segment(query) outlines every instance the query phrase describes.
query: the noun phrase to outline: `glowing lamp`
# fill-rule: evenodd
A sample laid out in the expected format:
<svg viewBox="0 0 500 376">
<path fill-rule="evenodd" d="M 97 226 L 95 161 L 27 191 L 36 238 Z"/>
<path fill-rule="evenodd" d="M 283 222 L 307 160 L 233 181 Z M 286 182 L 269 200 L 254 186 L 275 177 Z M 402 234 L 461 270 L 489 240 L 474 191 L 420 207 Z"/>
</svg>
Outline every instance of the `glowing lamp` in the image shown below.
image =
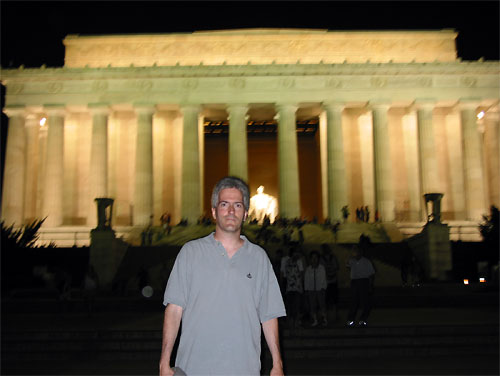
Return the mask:
<svg viewBox="0 0 500 376">
<path fill-rule="evenodd" d="M 45 117 L 41 119 L 39 123 L 42 128 L 46 123 L 46 119 Z"/>
<path fill-rule="evenodd" d="M 480 277 L 479 280 L 480 283 L 485 283 L 486 281 L 487 280 L 483 277 Z"/>
<path fill-rule="evenodd" d="M 484 111 L 482 111 L 478 113 L 477 116 L 477 117 L 479 120 L 483 118 L 484 116 Z"/>
<path fill-rule="evenodd" d="M 469 284 L 469 280 L 468 279 L 464 279 L 463 281 L 464 285 L 468 285 Z"/>
</svg>

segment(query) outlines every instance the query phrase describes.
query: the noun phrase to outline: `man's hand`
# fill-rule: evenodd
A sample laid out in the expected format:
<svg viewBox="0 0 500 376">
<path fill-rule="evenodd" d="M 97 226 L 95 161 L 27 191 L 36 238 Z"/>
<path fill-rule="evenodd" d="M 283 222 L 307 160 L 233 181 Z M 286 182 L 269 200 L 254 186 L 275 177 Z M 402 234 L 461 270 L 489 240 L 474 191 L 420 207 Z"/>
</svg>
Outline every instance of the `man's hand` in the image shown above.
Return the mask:
<svg viewBox="0 0 500 376">
<path fill-rule="evenodd" d="M 170 364 L 163 364 L 163 362 L 160 362 L 160 364 L 159 368 L 160 372 L 159 375 L 162 376 L 173 376 L 174 374 L 174 370 L 168 365 Z"/>
<path fill-rule="evenodd" d="M 283 367 L 280 365 L 273 365 L 273 367 L 270 372 L 270 376 L 284 376 Z"/>
</svg>

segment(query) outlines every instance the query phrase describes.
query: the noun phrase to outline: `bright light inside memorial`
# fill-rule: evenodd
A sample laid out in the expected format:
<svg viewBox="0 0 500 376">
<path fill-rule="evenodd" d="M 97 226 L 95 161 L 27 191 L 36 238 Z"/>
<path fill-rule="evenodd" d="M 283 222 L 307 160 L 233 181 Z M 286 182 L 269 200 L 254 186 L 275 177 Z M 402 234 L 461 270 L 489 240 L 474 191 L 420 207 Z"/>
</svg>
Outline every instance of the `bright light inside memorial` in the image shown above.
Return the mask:
<svg viewBox="0 0 500 376">
<path fill-rule="evenodd" d="M 257 220 L 261 225 L 263 222 L 265 217 L 268 217 L 271 223 L 273 223 L 278 213 L 277 212 L 278 208 L 277 199 L 271 195 L 264 193 L 264 186 L 259 186 L 257 190 L 257 194 L 251 197 L 250 202 L 249 217 Z"/>
<path fill-rule="evenodd" d="M 485 283 L 486 281 L 487 280 L 483 277 L 479 278 L 479 280 L 480 283 Z"/>
<path fill-rule="evenodd" d="M 483 112 L 485 111 L 482 111 L 478 113 L 477 116 L 478 119 L 482 119 L 483 118 L 485 113 Z"/>
<path fill-rule="evenodd" d="M 469 284 L 469 280 L 468 279 L 464 279 L 463 281 L 464 285 L 468 285 Z"/>
<path fill-rule="evenodd" d="M 41 119 L 39 123 L 41 127 L 45 126 L 46 122 L 46 118 L 45 117 Z"/>
</svg>

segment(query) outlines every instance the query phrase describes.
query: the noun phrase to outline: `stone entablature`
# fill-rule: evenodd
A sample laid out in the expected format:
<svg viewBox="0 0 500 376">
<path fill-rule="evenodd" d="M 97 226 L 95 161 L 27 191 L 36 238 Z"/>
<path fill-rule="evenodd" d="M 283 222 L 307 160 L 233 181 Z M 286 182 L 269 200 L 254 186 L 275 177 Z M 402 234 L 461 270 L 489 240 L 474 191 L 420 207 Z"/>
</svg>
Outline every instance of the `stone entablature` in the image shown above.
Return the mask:
<svg viewBox="0 0 500 376">
<path fill-rule="evenodd" d="M 456 32 L 452 30 L 426 31 L 343 31 L 268 29 L 197 32 L 186 34 L 130 35 L 104 36 L 90 36 L 68 35 L 63 41 L 66 50 L 65 67 L 108 67 L 139 66 L 212 65 L 273 64 L 293 64 L 299 61 L 305 64 L 333 63 L 396 62 L 451 62 L 457 60 L 455 44 Z"/>
<path fill-rule="evenodd" d="M 394 101 L 411 101 L 416 97 L 429 97 L 444 101 L 455 101 L 459 98 L 498 99 L 500 67 L 498 62 L 454 62 L 450 63 L 409 63 L 321 64 L 317 65 L 285 64 L 228 66 L 200 66 L 93 68 L 80 68 L 8 69 L 2 71 L 1 80 L 7 87 L 6 104 L 31 106 L 47 103 L 64 103 L 70 105 L 83 105 L 94 102 L 103 102 L 114 104 L 139 102 L 154 103 L 179 103 L 188 101 L 195 103 L 230 103 L 244 99 L 247 103 L 276 102 L 277 98 L 303 102 L 331 100 L 354 101 L 368 101 L 381 97 Z"/>
</svg>

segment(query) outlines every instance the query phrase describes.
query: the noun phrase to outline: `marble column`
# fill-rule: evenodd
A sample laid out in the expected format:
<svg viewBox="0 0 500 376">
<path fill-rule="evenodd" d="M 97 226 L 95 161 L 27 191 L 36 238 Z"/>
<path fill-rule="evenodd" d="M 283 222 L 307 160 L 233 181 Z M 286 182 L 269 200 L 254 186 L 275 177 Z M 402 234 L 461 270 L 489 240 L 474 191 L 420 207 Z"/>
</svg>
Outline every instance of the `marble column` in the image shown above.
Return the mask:
<svg viewBox="0 0 500 376">
<path fill-rule="evenodd" d="M 229 115 L 229 175 L 239 177 L 248 183 L 248 163 L 247 140 L 247 115 L 248 107 L 244 104 L 234 104 L 227 107 Z"/>
<path fill-rule="evenodd" d="M 153 152 L 152 147 L 153 143 L 152 136 L 152 129 L 153 117 L 155 110 L 155 106 L 134 106 L 137 117 L 136 161 L 135 166 L 134 200 L 133 211 L 133 226 L 147 226 L 151 223 L 153 212 Z"/>
<path fill-rule="evenodd" d="M 39 137 L 40 121 L 38 117 L 33 114 L 31 114 L 26 117 L 25 128 L 26 126 L 26 165 L 25 176 L 24 213 L 24 220 L 31 222 L 35 220 L 37 216 L 36 205 L 37 197 L 37 185 L 39 169 Z"/>
<path fill-rule="evenodd" d="M 388 110 L 390 106 L 387 104 L 372 104 L 373 139 L 374 145 L 374 164 L 375 196 L 376 209 L 379 211 L 381 222 L 387 222 L 395 220 L 395 205 L 394 192 L 392 180 L 392 164 L 390 154 L 390 149 L 388 125 Z"/>
<path fill-rule="evenodd" d="M 344 156 L 343 136 L 342 125 L 342 112 L 345 106 L 340 103 L 325 103 L 323 106 L 327 115 L 327 149 L 328 203 L 328 210 L 329 216 L 332 221 L 342 221 L 342 207 L 348 204 L 346 181 L 346 170 Z"/>
<path fill-rule="evenodd" d="M 459 103 L 463 142 L 464 171 L 466 198 L 466 220 L 478 221 L 482 219 L 482 215 L 487 213 L 486 207 L 485 192 L 482 165 L 482 156 L 480 144 L 480 137 L 477 124 L 477 117 L 476 112 L 478 103 L 465 101 Z"/>
<path fill-rule="evenodd" d="M 25 112 L 24 107 L 14 108 L 7 107 L 3 111 L 9 118 L 9 122 L 7 136 L 3 182 L 2 205 L 2 219 L 8 227 L 13 224 L 17 227 L 23 224 L 24 197 L 25 177 L 25 159 L 26 147 L 25 124 Z"/>
<path fill-rule="evenodd" d="M 186 105 L 181 107 L 181 111 L 183 115 L 182 134 L 182 167 L 181 190 L 181 219 L 187 219 L 189 224 L 195 224 L 201 214 L 201 207 L 200 196 L 201 192 L 200 169 L 199 146 L 198 121 L 198 116 L 200 111 L 200 107 L 196 105 Z"/>
<path fill-rule="evenodd" d="M 439 182 L 437 158 L 436 157 L 435 139 L 433 127 L 433 110 L 435 105 L 433 102 L 421 101 L 416 101 L 415 105 L 417 114 L 418 136 L 418 144 L 421 178 L 421 195 L 428 193 L 442 193 Z"/>
<path fill-rule="evenodd" d="M 89 189 L 90 198 L 89 202 L 90 208 L 87 219 L 87 225 L 93 227 L 97 226 L 97 206 L 94 198 L 103 198 L 108 196 L 108 130 L 109 110 L 108 106 L 100 104 L 89 104 L 89 110 L 92 116 L 91 157 L 90 155 Z"/>
<path fill-rule="evenodd" d="M 291 104 L 277 104 L 277 109 L 279 122 L 278 127 L 278 154 L 279 176 L 279 216 L 283 218 L 293 218 L 300 217 L 301 210 L 300 205 L 300 197 L 297 138 L 296 131 L 296 119 L 295 114 L 298 106 Z"/>
<path fill-rule="evenodd" d="M 48 129 L 46 149 L 44 190 L 43 211 L 43 217 L 48 216 L 43 225 L 45 227 L 55 227 L 63 225 L 63 193 L 64 153 L 64 132 L 65 110 L 63 106 L 46 106 L 45 109 L 48 116 Z"/>
<path fill-rule="evenodd" d="M 489 197 L 490 205 L 494 205 L 498 208 L 500 208 L 500 133 L 499 112 L 487 111 L 484 118 L 485 134 L 484 140 L 485 140 L 487 174 L 488 177 Z"/>
</svg>

